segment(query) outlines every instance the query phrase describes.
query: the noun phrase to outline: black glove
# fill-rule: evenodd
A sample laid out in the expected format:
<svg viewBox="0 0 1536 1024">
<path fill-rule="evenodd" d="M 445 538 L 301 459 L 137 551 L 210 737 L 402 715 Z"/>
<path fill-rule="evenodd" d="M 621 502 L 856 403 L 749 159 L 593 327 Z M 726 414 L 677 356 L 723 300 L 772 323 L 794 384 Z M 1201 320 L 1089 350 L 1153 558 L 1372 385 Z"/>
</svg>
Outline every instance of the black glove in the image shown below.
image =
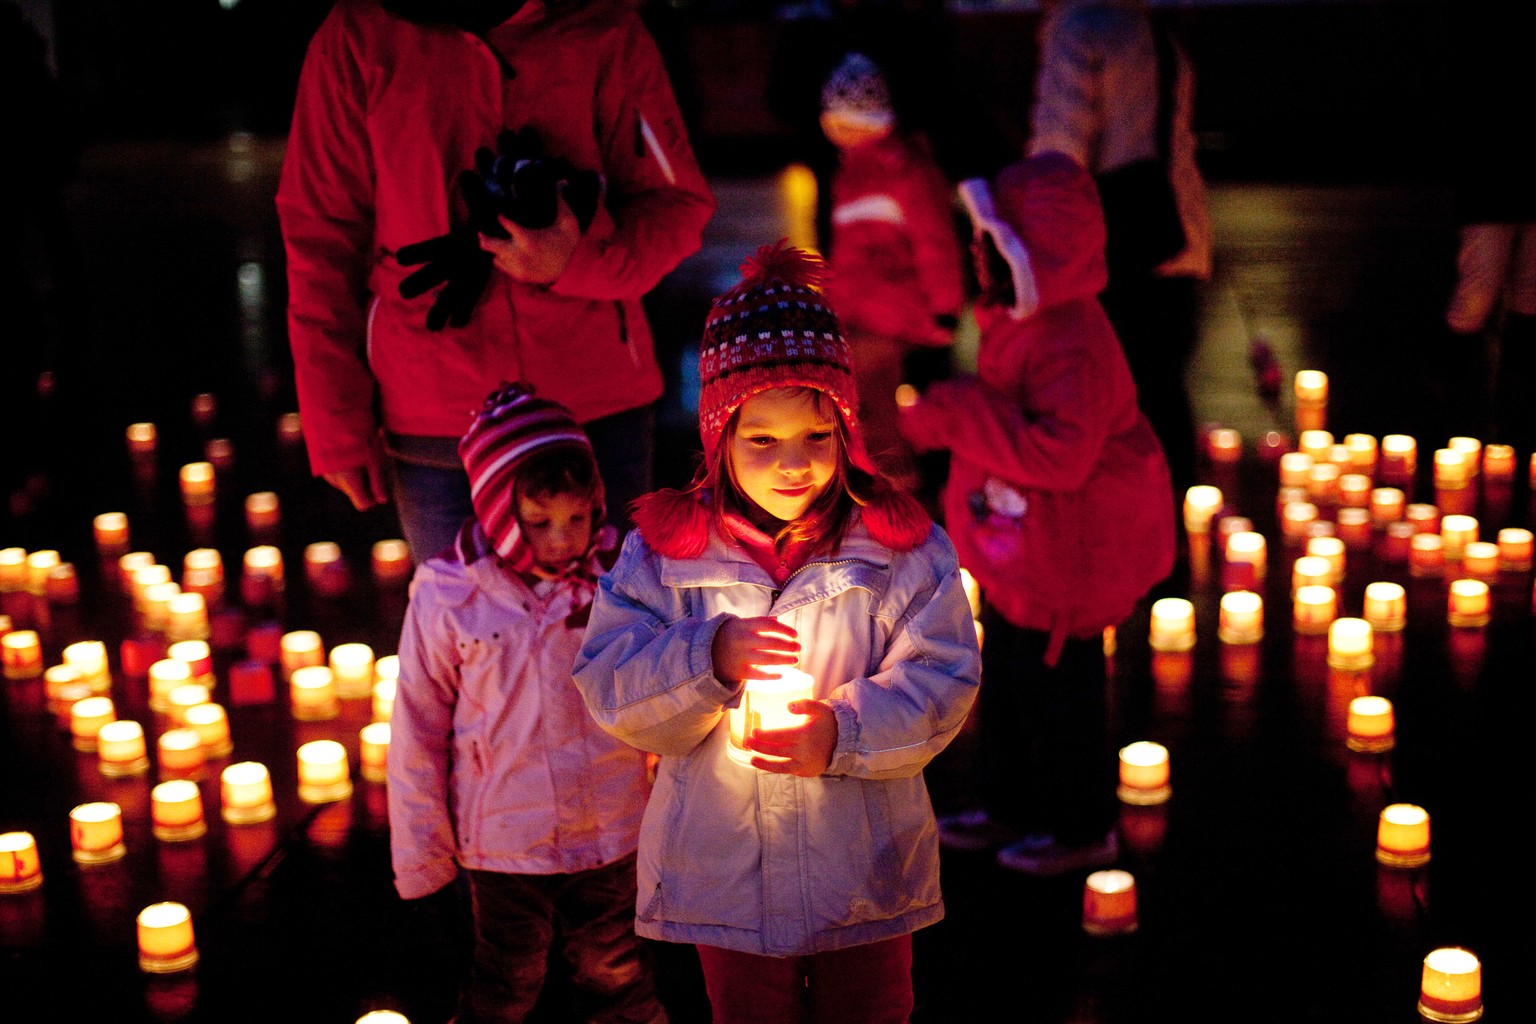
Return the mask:
<svg viewBox="0 0 1536 1024">
<path fill-rule="evenodd" d="M 423 265 L 400 282 L 398 289 L 404 299 L 414 298 L 438 286 L 442 286 L 428 312 L 426 326 L 431 331 L 441 331 L 444 326 L 463 327 L 469 322 L 476 304 L 488 281 L 493 267 L 492 256 L 480 248 L 476 231 L 471 228 L 461 228 L 444 235 L 404 246 L 395 255 L 401 266 Z"/>
<path fill-rule="evenodd" d="M 545 157 L 540 144 L 530 127 L 516 131 L 504 130 L 498 136 L 496 153 L 483 147 L 476 152 L 476 168 L 461 175 L 460 183 L 471 212 L 471 220 L 480 232 L 496 237 L 507 237 L 496 219 L 497 213 L 523 227 L 534 229 L 548 227 L 556 219 L 558 195 L 564 195 L 584 232 L 590 224 L 602 194 L 602 177 L 593 171 L 578 171 L 567 159 Z"/>
</svg>

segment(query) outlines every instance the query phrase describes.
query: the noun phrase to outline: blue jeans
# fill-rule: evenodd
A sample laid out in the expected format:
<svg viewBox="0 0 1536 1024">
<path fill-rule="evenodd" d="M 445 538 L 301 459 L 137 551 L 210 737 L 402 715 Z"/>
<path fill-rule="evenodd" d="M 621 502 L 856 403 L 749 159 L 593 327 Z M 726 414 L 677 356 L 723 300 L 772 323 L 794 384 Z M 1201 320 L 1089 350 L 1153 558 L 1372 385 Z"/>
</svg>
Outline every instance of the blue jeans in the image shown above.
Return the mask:
<svg viewBox="0 0 1536 1024">
<path fill-rule="evenodd" d="M 453 540 L 466 518 L 474 515 L 468 478 L 457 456 L 457 439 L 388 435 L 386 445 L 393 469 L 393 496 L 403 535 L 417 565 L 444 550 Z M 607 495 L 608 519 L 623 533 L 629 529 L 628 505 L 651 488 L 655 432 L 655 410 L 652 404 L 589 422 L 583 426 L 591 440 Z"/>
<path fill-rule="evenodd" d="M 635 854 L 607 866 L 569 874 L 527 875 L 475 870 L 468 871 L 474 926 L 474 949 L 471 969 L 457 1019 L 462 1024 L 509 1024 L 523 1021 L 539 1002 L 552 949 L 570 967 L 573 1019 L 604 1024 L 665 1024 L 667 1016 L 657 996 L 648 953 L 633 930 L 636 895 Z"/>
</svg>

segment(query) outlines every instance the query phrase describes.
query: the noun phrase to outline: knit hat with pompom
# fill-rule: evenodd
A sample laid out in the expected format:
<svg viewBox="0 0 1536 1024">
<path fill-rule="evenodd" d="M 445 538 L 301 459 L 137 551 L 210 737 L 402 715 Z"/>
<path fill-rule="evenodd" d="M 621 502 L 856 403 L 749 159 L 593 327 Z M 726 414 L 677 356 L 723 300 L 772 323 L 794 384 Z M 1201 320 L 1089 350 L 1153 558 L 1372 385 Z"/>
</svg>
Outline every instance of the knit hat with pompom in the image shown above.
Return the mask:
<svg viewBox="0 0 1536 1024">
<path fill-rule="evenodd" d="M 850 348 L 838 319 L 821 290 L 830 270 L 819 255 L 781 241 L 761 247 L 739 267 L 743 280 L 713 301 L 706 319 L 700 353 L 700 430 L 707 463 L 713 466 L 725 425 L 746 400 L 759 393 L 781 387 L 811 387 L 826 393 L 837 406 L 847 427 L 848 458 L 859 470 L 875 473 L 861 436 Z"/>
</svg>

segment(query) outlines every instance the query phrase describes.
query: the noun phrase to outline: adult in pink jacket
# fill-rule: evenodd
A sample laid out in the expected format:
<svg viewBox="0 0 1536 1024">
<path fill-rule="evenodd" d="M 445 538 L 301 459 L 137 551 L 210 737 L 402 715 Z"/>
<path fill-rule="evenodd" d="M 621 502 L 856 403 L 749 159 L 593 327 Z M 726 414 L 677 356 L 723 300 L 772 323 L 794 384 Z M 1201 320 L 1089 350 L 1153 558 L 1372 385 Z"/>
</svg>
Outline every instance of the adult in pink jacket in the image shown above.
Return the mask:
<svg viewBox="0 0 1536 1024">
<path fill-rule="evenodd" d="M 456 444 L 484 396 L 503 380 L 517 381 L 572 410 L 592 438 L 612 506 L 621 516 L 628 498 L 649 489 L 654 404 L 663 387 L 641 298 L 698 246 L 715 204 L 693 156 L 659 52 L 632 5 L 619 0 L 339 0 L 315 34 L 305 57 L 277 202 L 288 261 L 289 325 L 299 403 L 312 468 L 363 509 L 393 497 L 418 564 L 444 547 L 472 508 Z M 603 195 L 584 228 L 563 199 L 550 226 L 526 230 L 502 218 L 506 239 L 479 238 L 496 265 L 483 289 L 447 326 L 427 327 L 428 312 L 451 284 L 407 299 L 401 281 L 422 268 L 397 259 L 400 248 L 467 228 L 468 216 L 458 177 L 506 130 L 528 130 L 547 156 L 602 175 Z"/>
<path fill-rule="evenodd" d="M 959 188 L 974 225 L 977 272 L 983 291 L 976 311 L 981 334 L 977 376 L 936 383 L 902 413 L 902 431 L 919 450 L 943 448 L 951 452 L 951 471 L 943 497 L 945 525 L 984 596 L 983 683 L 979 698 L 984 770 L 978 786 L 984 806 L 941 822 L 941 834 L 950 845 L 979 847 L 1002 842 L 1001 864 L 1041 875 L 1111 862 L 1117 854 L 1114 760 L 1108 742 L 1103 628 L 1120 622 L 1172 568 L 1175 542 L 1170 475 L 1159 442 L 1137 404 L 1135 386 L 1115 335 L 1096 297 L 1105 280 L 1103 223 L 1094 183 L 1085 168 L 1061 153 L 1045 153 L 1006 168 L 992 185 L 973 178 Z"/>
</svg>

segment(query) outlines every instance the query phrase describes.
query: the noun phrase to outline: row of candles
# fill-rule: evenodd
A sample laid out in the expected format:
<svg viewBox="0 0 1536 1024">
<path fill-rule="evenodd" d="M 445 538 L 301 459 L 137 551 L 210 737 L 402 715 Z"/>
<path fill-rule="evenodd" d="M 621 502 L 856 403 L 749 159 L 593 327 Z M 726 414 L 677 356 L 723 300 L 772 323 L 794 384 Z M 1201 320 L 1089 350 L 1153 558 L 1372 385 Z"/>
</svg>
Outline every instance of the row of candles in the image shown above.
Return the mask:
<svg viewBox="0 0 1536 1024">
<path fill-rule="evenodd" d="M 1409 502 L 1408 493 L 1417 476 L 1417 441 L 1407 435 L 1346 435 L 1339 444 L 1325 428 L 1328 380 L 1321 371 L 1303 370 L 1295 376 L 1297 450 L 1273 452 L 1279 464 L 1278 514 L 1282 542 L 1303 548 L 1291 566 L 1292 628 L 1299 635 L 1327 635 L 1327 664 L 1346 673 L 1364 673 L 1374 664 L 1373 634 L 1401 632 L 1407 621 L 1406 592 L 1398 582 L 1378 581 L 1366 585 L 1360 617 L 1338 616 L 1337 595 L 1348 551 L 1372 547 L 1384 561 L 1405 563 L 1414 577 L 1441 577 L 1454 570 L 1447 587 L 1446 621 L 1453 628 L 1476 629 L 1490 622 L 1490 582 L 1504 572 L 1528 572 L 1533 564 L 1533 533 L 1517 526 L 1498 530 L 1496 543 L 1480 540 L 1471 483 L 1479 477 L 1491 488 L 1507 488 L 1515 477 L 1515 449 L 1458 436 L 1433 453 L 1434 504 Z M 1220 488 L 1200 484 L 1186 491 L 1183 516 L 1195 580 L 1202 577 L 1213 531 L 1219 537 L 1222 554 L 1218 638 L 1223 645 L 1252 645 L 1263 639 L 1263 599 L 1255 590 L 1266 576 L 1266 541 L 1245 517 L 1229 515 Z M 1443 946 L 1428 953 L 1422 965 L 1418 1014 L 1429 1021 L 1466 1022 L 1482 1017 L 1481 962 L 1470 949 Z M 1376 860 L 1389 868 L 1416 869 L 1430 860 L 1430 816 L 1422 806 L 1399 802 L 1380 809 L 1377 825 Z M 1345 742 L 1352 751 L 1382 753 L 1394 747 L 1394 710 L 1389 699 L 1368 693 L 1349 700 Z M 1155 652 L 1183 652 L 1194 647 L 1194 606 L 1186 599 L 1165 597 L 1152 605 L 1148 642 Z M 1238 432 L 1217 427 L 1206 434 L 1206 453 L 1215 465 L 1234 463 L 1242 454 Z"/>
</svg>

